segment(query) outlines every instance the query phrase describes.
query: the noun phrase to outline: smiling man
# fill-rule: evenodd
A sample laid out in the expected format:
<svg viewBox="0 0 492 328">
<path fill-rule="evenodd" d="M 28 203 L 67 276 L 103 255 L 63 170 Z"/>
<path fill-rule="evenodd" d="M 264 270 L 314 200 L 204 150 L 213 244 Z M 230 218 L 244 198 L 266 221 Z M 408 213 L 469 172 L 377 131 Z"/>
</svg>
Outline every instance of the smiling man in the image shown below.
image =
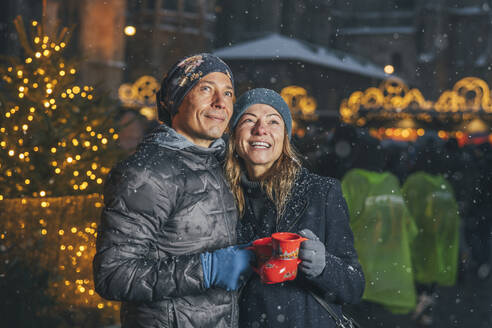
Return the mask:
<svg viewBox="0 0 492 328">
<path fill-rule="evenodd" d="M 117 165 L 111 172 L 106 183 L 104 196 L 105 204 L 98 233 L 97 250 L 94 260 L 94 278 L 97 292 L 106 299 L 122 301 L 121 316 L 122 327 L 237 327 L 237 290 L 249 275 L 252 252 L 236 245 L 237 212 L 233 197 L 223 176 L 221 163 L 225 152 L 225 144 L 221 137 L 232 115 L 234 91 L 231 71 L 223 61 L 210 54 L 200 54 L 185 58 L 174 65 L 164 78 L 157 96 L 159 119 L 164 123 L 144 139 L 134 155 Z"/>
</svg>

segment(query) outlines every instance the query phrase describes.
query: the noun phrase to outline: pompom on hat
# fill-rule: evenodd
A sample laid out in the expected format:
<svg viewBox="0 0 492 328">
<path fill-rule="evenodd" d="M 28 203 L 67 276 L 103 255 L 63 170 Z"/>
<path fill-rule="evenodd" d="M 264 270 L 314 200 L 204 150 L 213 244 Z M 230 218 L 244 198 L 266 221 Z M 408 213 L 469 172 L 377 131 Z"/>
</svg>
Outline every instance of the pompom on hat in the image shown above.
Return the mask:
<svg viewBox="0 0 492 328">
<path fill-rule="evenodd" d="M 234 111 L 230 123 L 231 128 L 234 130 L 240 118 L 247 110 L 251 106 L 255 104 L 265 104 L 274 108 L 281 116 L 285 124 L 285 125 L 289 139 L 291 138 L 292 130 L 292 118 L 290 109 L 282 97 L 276 92 L 270 89 L 259 88 L 248 91 L 239 97 L 234 106 Z"/>
<path fill-rule="evenodd" d="M 172 118 L 177 112 L 184 98 L 191 89 L 196 85 L 199 80 L 208 74 L 214 72 L 220 72 L 225 74 L 230 78 L 232 86 L 234 84 L 232 72 L 227 64 L 218 57 L 209 53 L 202 53 L 185 57 L 174 64 L 162 80 L 160 89 L 156 94 L 156 100 L 159 120 L 170 126 Z"/>
</svg>

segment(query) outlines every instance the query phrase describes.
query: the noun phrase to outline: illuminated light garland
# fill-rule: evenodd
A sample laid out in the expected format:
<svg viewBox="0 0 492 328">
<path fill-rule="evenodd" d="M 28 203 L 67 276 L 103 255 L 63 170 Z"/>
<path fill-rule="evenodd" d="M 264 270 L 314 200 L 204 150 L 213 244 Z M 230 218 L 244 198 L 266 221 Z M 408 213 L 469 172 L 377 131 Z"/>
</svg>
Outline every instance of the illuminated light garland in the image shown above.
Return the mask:
<svg viewBox="0 0 492 328">
<path fill-rule="evenodd" d="M 43 240 L 42 246 L 32 250 L 29 253 L 33 261 L 46 268 L 55 271 L 60 278 L 60 282 L 52 281 L 48 292 L 56 298 L 58 305 L 93 307 L 110 315 L 116 317 L 120 309 L 118 305 L 113 302 L 104 300 L 96 294 L 92 278 L 92 259 L 95 252 L 96 230 L 97 224 L 87 222 L 87 217 L 99 217 L 101 208 L 96 207 L 96 203 L 103 203 L 99 195 L 88 195 L 86 196 L 78 196 L 53 198 L 45 199 L 52 204 L 52 211 L 47 211 L 38 199 L 13 199 L 0 203 L 0 212 L 9 213 L 2 221 L 2 231 L 0 238 L 7 246 L 18 244 L 22 240 L 27 237 L 34 241 Z M 62 218 L 57 215 L 56 211 L 68 205 L 70 210 L 67 217 Z M 77 233 L 65 234 L 72 229 Z M 3 228 L 8 225 L 12 227 L 8 229 Z M 19 217 L 24 217 L 20 222 Z M 24 252 L 20 248 L 18 252 Z M 26 211 L 27 207 L 31 211 Z"/>
<path fill-rule="evenodd" d="M 456 121 L 469 120 L 476 116 L 485 113 L 492 113 L 492 100 L 489 88 L 485 81 L 471 76 L 458 81 L 451 90 L 444 91 L 436 102 L 426 101 L 418 89 L 409 89 L 400 79 L 392 78 L 382 82 L 379 88 L 368 88 L 364 92 L 358 91 L 353 92 L 348 98 L 342 101 L 339 111 L 343 122 L 356 125 L 363 116 L 367 121 L 357 125 L 365 126 L 368 120 L 395 120 L 412 117 L 430 124 L 434 115 L 446 121 L 450 117 Z M 459 116 L 449 116 L 454 113 Z"/>
<path fill-rule="evenodd" d="M 7 135 L 5 140 L 0 141 L 0 150 L 5 152 L 5 156 L 18 159 L 19 163 L 13 169 L 3 164 L 0 168 L 0 176 L 3 171 L 4 177 L 19 179 L 28 172 L 36 172 L 36 162 L 22 167 L 21 163 L 34 162 L 27 152 L 21 148 L 25 147 L 42 155 L 47 153 L 51 154 L 52 158 L 65 163 L 61 166 L 52 166 L 52 176 L 62 179 L 68 174 L 76 178 L 76 181 L 66 180 L 71 190 L 89 190 L 92 184 L 98 186 L 102 184 L 103 179 L 95 174 L 89 175 L 87 181 L 78 180 L 77 174 L 72 174 L 75 168 L 76 162 L 84 156 L 88 158 L 98 158 L 93 155 L 88 155 L 86 151 L 96 154 L 110 146 L 110 139 L 114 143 L 118 138 L 114 129 L 107 135 L 95 132 L 96 126 L 88 126 L 91 130 L 89 135 L 79 135 L 75 138 L 69 138 L 70 146 L 77 147 L 82 144 L 87 151 L 81 150 L 74 156 L 68 156 L 64 153 L 70 150 L 65 141 L 57 146 L 46 146 L 42 149 L 37 145 L 33 145 L 30 138 L 17 138 L 15 146 L 7 148 L 7 141 L 18 132 L 27 133 L 39 133 L 31 130 L 34 126 L 38 129 L 41 115 L 53 116 L 50 111 L 43 110 L 38 113 L 36 111 L 36 105 L 29 100 L 21 105 L 28 110 L 29 114 L 17 114 L 20 106 L 16 106 L 3 113 L 6 118 L 12 120 L 13 124 L 9 124 L 9 130 L 15 132 Z M 52 118 L 64 125 L 68 122 L 65 109 L 65 105 L 61 100 L 70 94 L 70 100 L 77 101 L 76 95 L 81 99 L 94 100 L 94 95 L 87 93 L 95 89 L 90 86 L 68 85 L 69 81 L 61 83 L 61 88 L 55 88 L 61 79 L 55 79 L 53 73 L 59 76 L 74 75 L 78 72 L 75 67 L 66 65 L 65 60 L 52 50 L 59 51 L 67 46 L 62 35 L 60 40 L 52 39 L 42 33 L 42 29 L 38 29 L 32 39 L 32 55 L 20 59 L 21 63 L 15 63 L 1 71 L 3 80 L 17 90 L 16 98 L 23 101 L 28 91 L 35 97 L 40 94 L 35 91 L 41 89 L 46 97 L 37 102 L 44 108 L 53 111 L 60 108 L 62 114 Z M 30 191 L 16 183 L 12 183 L 11 191 L 20 191 L 25 190 L 26 193 L 38 196 L 39 192 L 35 190 Z M 39 187 L 39 181 L 31 178 L 28 185 L 34 188 Z M 66 164 L 73 166 L 72 170 L 67 170 Z M 78 113 L 81 104 L 76 103 Z M 96 140 L 101 140 L 101 144 L 96 145 Z M 101 174 L 107 174 L 106 171 L 101 170 Z M 25 187 L 25 179 L 21 182 Z M 42 61 L 35 60 L 43 57 Z M 1 131 L 6 132 L 3 126 Z"/>
<path fill-rule="evenodd" d="M 102 197 L 91 193 L 100 190 L 109 169 L 118 158 L 119 153 L 114 151 L 118 136 L 115 122 L 110 119 L 109 108 L 104 108 L 93 87 L 77 83 L 77 68 L 62 57 L 68 38 L 67 30 L 52 38 L 44 34 L 39 22 L 31 22 L 33 36 L 28 42 L 31 49 L 18 58 L 11 56 L 10 67 L 0 67 L 0 71 L 5 99 L 0 105 L 1 120 L 0 135 L 0 179 L 5 182 L 0 185 L 0 237 L 2 244 L 12 250 L 9 257 L 26 259 L 32 256 L 31 261 L 55 274 L 50 277 L 49 288 L 44 292 L 55 297 L 57 310 L 88 308 L 98 309 L 113 316 L 119 309 L 119 305 L 101 299 L 96 293 L 92 279 L 92 260 L 95 250 L 95 240 L 97 236 L 95 219 L 99 217 L 103 204 Z M 81 193 L 91 195 L 51 197 L 55 195 L 67 195 Z M 92 127 L 90 132 L 84 131 L 87 126 Z M 91 175 L 84 175 L 89 170 L 93 171 Z M 68 101 L 68 89 L 72 96 Z"/>
</svg>

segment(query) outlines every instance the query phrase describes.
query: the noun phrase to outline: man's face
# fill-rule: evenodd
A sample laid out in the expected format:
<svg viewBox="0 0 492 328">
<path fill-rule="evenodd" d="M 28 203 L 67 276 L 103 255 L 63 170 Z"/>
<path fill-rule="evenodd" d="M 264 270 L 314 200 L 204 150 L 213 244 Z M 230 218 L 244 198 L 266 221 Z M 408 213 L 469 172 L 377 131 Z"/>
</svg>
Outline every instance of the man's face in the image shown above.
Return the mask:
<svg viewBox="0 0 492 328">
<path fill-rule="evenodd" d="M 214 140 L 221 137 L 227 127 L 233 111 L 233 101 L 234 91 L 231 81 L 228 76 L 223 73 L 218 72 L 214 72 L 206 75 L 188 92 L 180 106 L 177 113 L 172 120 L 172 127 L 178 132 L 197 145 L 204 147 L 209 147 Z"/>
</svg>

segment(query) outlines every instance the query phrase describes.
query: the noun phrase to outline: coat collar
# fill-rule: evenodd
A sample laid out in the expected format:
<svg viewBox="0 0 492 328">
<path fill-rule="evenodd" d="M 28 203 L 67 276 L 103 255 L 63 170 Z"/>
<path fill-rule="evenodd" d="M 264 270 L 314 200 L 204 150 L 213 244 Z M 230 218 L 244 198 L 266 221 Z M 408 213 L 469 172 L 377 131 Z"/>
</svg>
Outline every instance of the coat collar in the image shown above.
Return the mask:
<svg viewBox="0 0 492 328">
<path fill-rule="evenodd" d="M 221 138 L 217 139 L 207 148 L 196 145 L 170 127 L 164 124 L 161 124 L 144 138 L 143 143 L 152 144 L 156 144 L 162 147 L 174 150 L 182 150 L 186 149 L 194 153 L 213 154 L 218 158 L 223 159 L 225 152 L 225 141 Z"/>
<path fill-rule="evenodd" d="M 279 231 L 289 231 L 293 229 L 298 222 L 305 210 L 308 204 L 308 199 L 306 195 L 307 190 L 310 184 L 309 181 L 309 174 L 306 168 L 302 168 L 295 180 L 286 208 L 281 218 L 278 223 L 276 230 Z"/>
<path fill-rule="evenodd" d="M 309 201 L 306 195 L 308 189 L 310 185 L 310 176 L 308 170 L 303 167 L 298 174 L 295 181 L 283 214 L 278 222 L 275 231 L 278 232 L 290 232 L 299 221 L 307 206 Z M 244 173 L 241 178 L 241 184 L 248 197 L 259 198 L 266 198 L 265 192 L 261 190 L 259 182 L 249 180 Z M 275 207 L 270 200 L 266 200 L 271 213 L 271 215 L 276 215 Z"/>
</svg>

